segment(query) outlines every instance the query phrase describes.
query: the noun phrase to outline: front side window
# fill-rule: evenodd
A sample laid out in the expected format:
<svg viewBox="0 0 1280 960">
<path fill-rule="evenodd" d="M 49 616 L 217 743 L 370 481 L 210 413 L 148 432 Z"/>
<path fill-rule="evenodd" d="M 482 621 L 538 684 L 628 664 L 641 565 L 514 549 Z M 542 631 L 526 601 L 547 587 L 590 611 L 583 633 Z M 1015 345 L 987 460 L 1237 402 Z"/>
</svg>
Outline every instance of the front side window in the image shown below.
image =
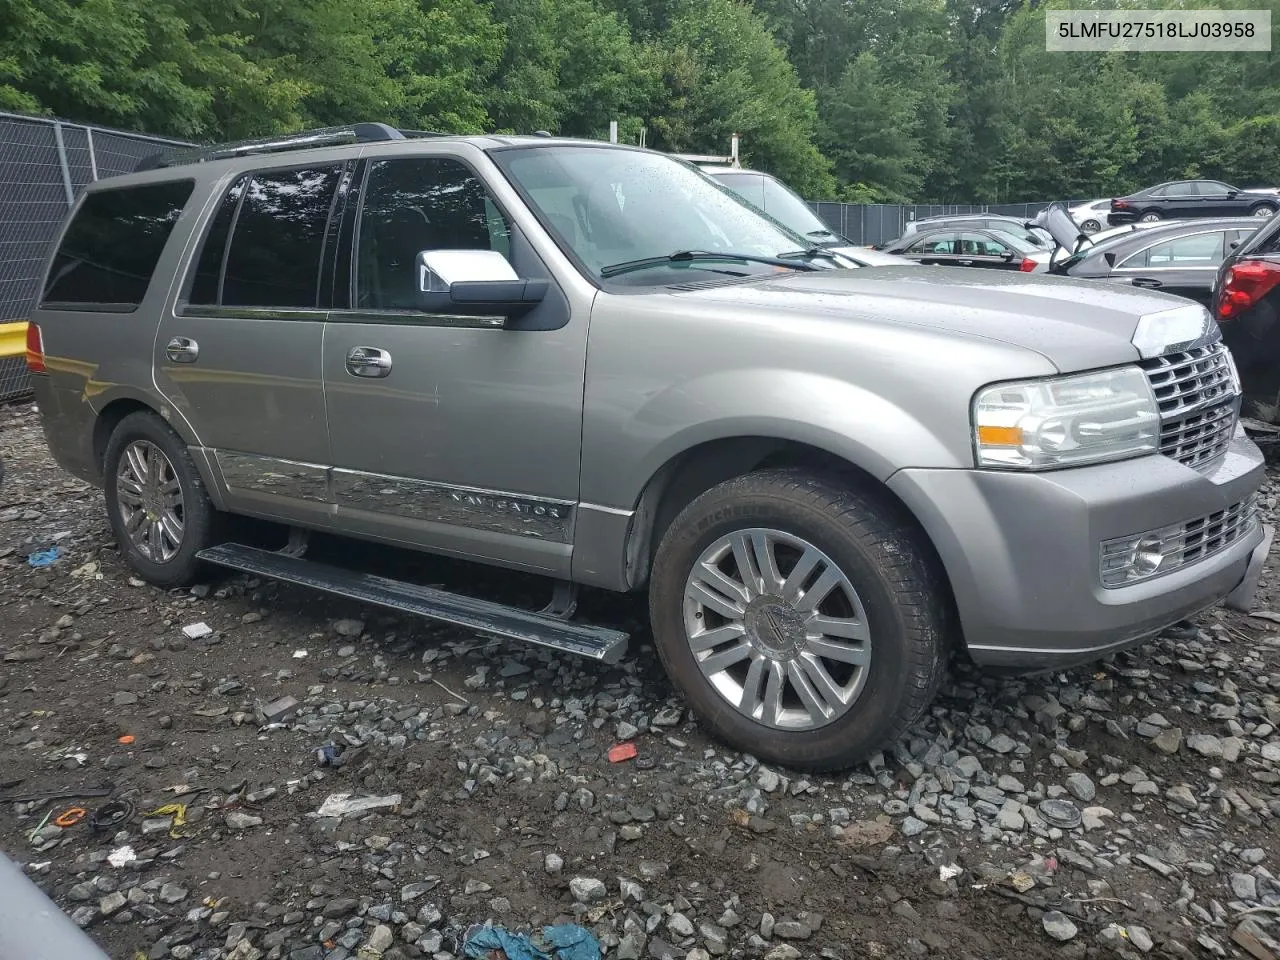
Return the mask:
<svg viewBox="0 0 1280 960">
<path fill-rule="evenodd" d="M 119 309 L 136 309 L 143 299 L 164 248 L 194 188 L 194 180 L 187 179 L 139 186 L 95 191 L 86 197 L 69 225 L 54 258 L 41 295 L 43 303 L 99 305 Z"/>
<path fill-rule="evenodd" d="M 999 256 L 1008 251 L 1008 247 L 993 238 L 980 234 L 963 234 L 960 238 L 960 254 L 968 256 Z"/>
<path fill-rule="evenodd" d="M 466 165 L 452 158 L 422 157 L 379 161 L 372 164 L 364 192 L 364 202 L 358 229 L 356 306 L 365 309 L 414 309 L 419 303 L 415 273 L 416 255 L 426 250 L 493 250 L 510 259 L 510 227 L 480 180 Z"/>
<path fill-rule="evenodd" d="M 224 306 L 313 307 L 318 305 L 320 268 L 325 242 L 326 230 L 342 167 L 331 166 L 269 171 L 255 174 L 248 184 L 235 222 L 227 255 L 221 302 Z"/>
<path fill-rule="evenodd" d="M 614 272 L 603 268 L 653 259 L 645 268 L 616 275 L 620 284 L 651 286 L 727 274 L 748 275 L 766 274 L 787 268 L 765 263 L 695 258 L 672 263 L 666 259 L 676 252 L 743 254 L 760 257 L 799 256 L 812 243 L 673 158 L 658 154 L 610 147 L 551 146 L 502 149 L 490 154 L 502 171 L 524 195 L 542 222 L 596 281 Z"/>
</svg>

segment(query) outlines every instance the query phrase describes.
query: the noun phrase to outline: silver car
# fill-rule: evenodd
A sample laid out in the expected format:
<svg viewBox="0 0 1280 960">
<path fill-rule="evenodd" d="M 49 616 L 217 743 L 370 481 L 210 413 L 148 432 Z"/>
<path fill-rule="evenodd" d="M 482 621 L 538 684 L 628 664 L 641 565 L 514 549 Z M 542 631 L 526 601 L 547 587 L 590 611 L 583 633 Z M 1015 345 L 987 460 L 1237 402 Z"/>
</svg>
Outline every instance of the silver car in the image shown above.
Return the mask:
<svg viewBox="0 0 1280 960">
<path fill-rule="evenodd" d="M 928 706 L 955 652 L 992 667 L 1038 670 L 1087 661 L 1130 645 L 1225 599 L 1247 606 L 1270 541 L 1254 510 L 1264 460 L 1238 426 L 1239 382 L 1216 325 L 1202 307 L 1158 293 L 1066 279 L 943 267 L 838 268 L 827 254 L 670 157 L 636 148 L 544 137 L 426 137 L 365 125 L 160 160 L 150 170 L 93 184 L 80 198 L 51 255 L 31 337 L 30 359 L 49 447 L 66 470 L 101 485 L 123 556 L 138 575 L 163 587 L 191 583 L 209 563 L 331 590 L 350 598 L 613 662 L 627 636 L 574 618 L 576 588 L 647 592 L 654 644 L 670 675 L 710 731 L 763 759 L 812 770 L 844 767 L 892 744 Z M 543 575 L 551 602 L 536 612 L 316 561 L 306 555 L 307 531 L 322 531 Z M 277 520 L 295 532 L 280 552 L 227 540 L 229 514 Z"/>
</svg>

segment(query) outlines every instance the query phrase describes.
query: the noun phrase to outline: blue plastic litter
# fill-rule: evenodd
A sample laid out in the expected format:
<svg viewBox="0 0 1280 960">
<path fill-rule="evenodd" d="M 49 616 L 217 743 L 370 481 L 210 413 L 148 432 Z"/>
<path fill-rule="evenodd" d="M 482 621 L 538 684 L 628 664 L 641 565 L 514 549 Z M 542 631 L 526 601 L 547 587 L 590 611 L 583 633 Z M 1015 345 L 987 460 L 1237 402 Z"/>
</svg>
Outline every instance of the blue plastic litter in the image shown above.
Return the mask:
<svg viewBox="0 0 1280 960">
<path fill-rule="evenodd" d="M 55 546 L 48 549 L 31 553 L 27 558 L 29 566 L 36 568 L 44 567 L 52 565 L 60 557 L 61 549 Z"/>
<path fill-rule="evenodd" d="M 543 927 L 542 938 L 553 951 L 549 953 L 533 943 L 528 934 L 510 932 L 501 927 L 483 927 L 476 930 L 467 938 L 463 948 L 465 957 L 485 959 L 490 951 L 500 949 L 506 954 L 507 960 L 600 960 L 601 952 L 598 940 L 586 929 L 575 923 Z"/>
</svg>

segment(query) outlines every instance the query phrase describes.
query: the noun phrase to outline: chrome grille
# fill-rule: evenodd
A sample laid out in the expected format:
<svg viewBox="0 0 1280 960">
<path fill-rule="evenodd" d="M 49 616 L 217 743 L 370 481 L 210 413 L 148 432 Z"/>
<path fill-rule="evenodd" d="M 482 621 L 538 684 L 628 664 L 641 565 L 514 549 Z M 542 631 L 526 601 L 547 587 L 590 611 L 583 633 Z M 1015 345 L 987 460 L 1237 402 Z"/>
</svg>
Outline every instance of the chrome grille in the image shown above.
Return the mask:
<svg viewBox="0 0 1280 960">
<path fill-rule="evenodd" d="M 1239 398 L 1229 354 L 1225 346 L 1219 343 L 1147 360 L 1143 364 L 1155 395 L 1162 419 L 1160 446 L 1161 453 L 1189 466 L 1198 467 L 1209 464 L 1224 454 L 1236 428 L 1239 409 Z"/>
<path fill-rule="evenodd" d="M 1256 519 L 1256 493 L 1247 499 L 1216 512 L 1184 523 L 1136 535 L 1106 541 L 1101 544 L 1100 569 L 1102 582 L 1105 587 L 1120 587 L 1168 573 L 1209 557 L 1227 548 L 1253 529 Z M 1133 565 L 1133 555 L 1136 547 L 1143 540 L 1159 544 L 1158 552 L 1162 559 L 1156 569 L 1137 573 Z"/>
</svg>

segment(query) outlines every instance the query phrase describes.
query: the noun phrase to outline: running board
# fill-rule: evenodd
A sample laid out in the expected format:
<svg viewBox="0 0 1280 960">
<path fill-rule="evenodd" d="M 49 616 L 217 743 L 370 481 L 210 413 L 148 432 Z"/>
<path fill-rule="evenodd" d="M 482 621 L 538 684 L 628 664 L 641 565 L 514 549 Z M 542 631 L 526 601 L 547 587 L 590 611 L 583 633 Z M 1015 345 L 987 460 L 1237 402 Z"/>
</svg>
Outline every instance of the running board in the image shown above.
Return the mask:
<svg viewBox="0 0 1280 960">
<path fill-rule="evenodd" d="M 197 554 L 202 561 L 247 573 L 293 583 L 362 602 L 420 616 L 512 640 L 534 644 L 612 664 L 617 663 L 625 652 L 629 634 L 603 627 L 584 625 L 542 614 L 424 586 L 358 572 L 240 544 L 228 543 L 206 549 Z"/>
</svg>

